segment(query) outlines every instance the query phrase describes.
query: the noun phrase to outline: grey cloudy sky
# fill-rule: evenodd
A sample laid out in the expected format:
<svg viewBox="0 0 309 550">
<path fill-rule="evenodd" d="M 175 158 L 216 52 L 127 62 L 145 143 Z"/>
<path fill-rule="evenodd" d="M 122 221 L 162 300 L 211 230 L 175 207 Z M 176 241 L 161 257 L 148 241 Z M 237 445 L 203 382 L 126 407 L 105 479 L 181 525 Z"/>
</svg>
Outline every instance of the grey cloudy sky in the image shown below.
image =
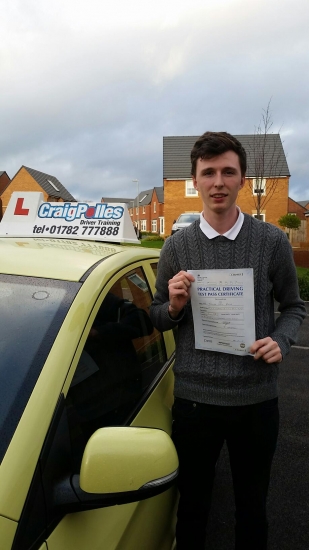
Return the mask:
<svg viewBox="0 0 309 550">
<path fill-rule="evenodd" d="M 1 75 L 0 112 L 1 127 L 0 170 L 5 170 L 12 178 L 22 164 L 53 175 L 77 198 L 99 201 L 102 196 L 128 197 L 136 195 L 136 185 L 131 181 L 138 178 L 140 190 L 162 185 L 162 153 L 163 135 L 199 135 L 208 130 L 225 130 L 235 134 L 253 133 L 270 98 L 274 132 L 280 131 L 291 174 L 289 195 L 296 200 L 309 200 L 309 1 L 303 0 L 109 0 L 0 0 L 1 19 L 0 62 Z"/>
</svg>

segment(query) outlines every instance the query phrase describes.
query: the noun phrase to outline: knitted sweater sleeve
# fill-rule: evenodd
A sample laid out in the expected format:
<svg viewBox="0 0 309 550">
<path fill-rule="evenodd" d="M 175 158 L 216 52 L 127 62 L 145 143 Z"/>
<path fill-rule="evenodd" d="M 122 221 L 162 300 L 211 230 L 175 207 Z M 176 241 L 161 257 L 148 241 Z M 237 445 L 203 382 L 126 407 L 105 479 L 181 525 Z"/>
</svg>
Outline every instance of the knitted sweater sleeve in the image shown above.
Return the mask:
<svg viewBox="0 0 309 550">
<path fill-rule="evenodd" d="M 153 324 L 161 332 L 172 329 L 182 320 L 185 314 L 184 309 L 176 319 L 171 318 L 168 312 L 169 301 L 168 282 L 180 269 L 173 248 L 171 239 L 169 237 L 166 241 L 161 251 L 156 282 L 156 292 L 150 308 L 150 317 Z"/>
<path fill-rule="evenodd" d="M 281 232 L 278 244 L 274 253 L 273 261 L 270 268 L 270 277 L 273 282 L 274 297 L 279 303 L 279 307 L 280 315 L 277 319 L 274 331 L 270 334 L 271 338 L 277 342 L 280 348 L 283 357 L 289 353 L 291 345 L 297 341 L 297 334 L 300 326 L 306 316 L 306 309 L 303 301 L 300 299 L 297 275 L 291 246 L 285 234 Z"/>
</svg>

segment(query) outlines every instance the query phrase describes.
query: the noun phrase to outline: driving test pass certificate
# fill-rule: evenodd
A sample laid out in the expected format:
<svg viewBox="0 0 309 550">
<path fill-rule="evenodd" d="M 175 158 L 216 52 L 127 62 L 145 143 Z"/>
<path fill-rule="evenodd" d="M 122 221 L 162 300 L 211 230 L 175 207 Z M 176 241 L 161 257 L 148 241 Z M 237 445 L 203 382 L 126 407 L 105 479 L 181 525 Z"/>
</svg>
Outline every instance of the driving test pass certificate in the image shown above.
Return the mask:
<svg viewBox="0 0 309 550">
<path fill-rule="evenodd" d="M 238 355 L 249 355 L 249 349 L 255 340 L 254 286 L 253 275 L 253 269 L 188 270 L 195 278 L 195 282 L 191 283 L 190 293 L 194 324 L 195 340 L 195 348 L 203 349 Z"/>
</svg>

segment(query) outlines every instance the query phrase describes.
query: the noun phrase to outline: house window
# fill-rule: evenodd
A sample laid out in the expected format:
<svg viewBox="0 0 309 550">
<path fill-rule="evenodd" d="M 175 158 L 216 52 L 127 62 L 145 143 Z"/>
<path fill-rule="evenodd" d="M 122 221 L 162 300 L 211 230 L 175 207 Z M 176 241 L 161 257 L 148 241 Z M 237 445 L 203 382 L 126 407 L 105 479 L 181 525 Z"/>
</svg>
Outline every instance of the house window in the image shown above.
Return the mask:
<svg viewBox="0 0 309 550">
<path fill-rule="evenodd" d="M 145 220 L 141 220 L 141 231 L 147 231 L 147 221 Z"/>
<path fill-rule="evenodd" d="M 154 202 L 153 205 L 153 212 L 156 213 L 156 202 Z"/>
<path fill-rule="evenodd" d="M 164 234 L 164 217 L 160 217 L 159 220 L 160 230 L 160 234 Z"/>
<path fill-rule="evenodd" d="M 51 180 L 47 179 L 47 181 L 56 191 L 60 192 L 60 190 L 58 188 Z"/>
<path fill-rule="evenodd" d="M 157 220 L 152 220 L 152 232 L 157 232 Z"/>
<path fill-rule="evenodd" d="M 262 195 L 266 195 L 266 178 L 254 178 L 252 181 L 252 183 L 253 195 L 257 195 L 261 194 Z"/>
<path fill-rule="evenodd" d="M 264 222 L 265 222 L 265 214 L 261 213 L 263 214 L 257 215 L 259 214 L 253 214 L 253 218 L 254 216 L 255 218 Z"/>
<path fill-rule="evenodd" d="M 186 180 L 185 185 L 185 196 L 190 196 L 190 197 L 194 196 L 198 196 L 198 192 L 194 187 L 192 178 L 191 180 Z"/>
<path fill-rule="evenodd" d="M 146 213 L 146 209 L 144 205 L 142 208 L 142 213 L 145 214 Z"/>
<path fill-rule="evenodd" d="M 139 209 L 140 208 L 136 207 L 136 215 L 140 214 L 139 213 Z"/>
</svg>

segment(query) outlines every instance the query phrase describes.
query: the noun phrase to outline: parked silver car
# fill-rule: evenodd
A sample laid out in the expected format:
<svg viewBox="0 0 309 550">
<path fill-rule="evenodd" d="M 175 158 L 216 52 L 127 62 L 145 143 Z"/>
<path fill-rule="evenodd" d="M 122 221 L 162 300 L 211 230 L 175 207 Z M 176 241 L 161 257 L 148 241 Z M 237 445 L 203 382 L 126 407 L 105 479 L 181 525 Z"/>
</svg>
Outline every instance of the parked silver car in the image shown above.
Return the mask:
<svg viewBox="0 0 309 550">
<path fill-rule="evenodd" d="M 194 221 L 200 218 L 200 213 L 198 212 L 185 212 L 181 214 L 180 215 L 177 220 L 174 220 L 171 233 L 173 235 L 175 232 L 188 226 Z"/>
</svg>

